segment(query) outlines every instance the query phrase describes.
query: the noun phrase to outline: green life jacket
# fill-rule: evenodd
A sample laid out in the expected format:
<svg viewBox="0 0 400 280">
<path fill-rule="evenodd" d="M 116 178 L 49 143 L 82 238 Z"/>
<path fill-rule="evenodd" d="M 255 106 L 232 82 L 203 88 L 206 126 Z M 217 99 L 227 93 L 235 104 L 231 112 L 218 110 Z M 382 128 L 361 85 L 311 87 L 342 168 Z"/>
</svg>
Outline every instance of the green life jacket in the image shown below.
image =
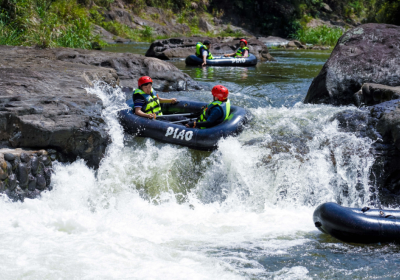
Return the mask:
<svg viewBox="0 0 400 280">
<path fill-rule="evenodd" d="M 244 48 L 239 48 L 236 53 L 235 56 L 236 57 L 242 57 L 244 54 L 246 49 L 250 55 L 250 52 L 248 47 L 242 47 Z"/>
<path fill-rule="evenodd" d="M 149 114 L 154 113 L 159 116 L 163 114 L 162 113 L 159 99 L 157 95 L 153 95 L 153 89 L 151 90 L 151 94 L 147 94 L 143 91 L 140 89 L 136 89 L 133 94 L 140 94 L 145 100 L 145 106 L 144 113 Z"/>
<path fill-rule="evenodd" d="M 207 57 L 205 58 L 209 59 L 213 59 L 213 57 L 211 53 L 207 48 L 207 47 L 200 42 L 199 41 L 196 45 L 196 56 L 200 58 L 202 58 L 202 54 L 203 50 L 206 50 L 207 52 Z"/>
<path fill-rule="evenodd" d="M 205 122 L 209 116 L 213 107 L 220 106 L 222 109 L 224 114 L 223 119 L 220 120 L 220 122 L 222 122 L 228 118 L 230 113 L 230 102 L 229 98 L 226 102 L 218 101 L 214 101 L 209 104 L 203 111 L 199 118 L 198 123 L 201 129 L 205 129 L 205 127 L 201 127 L 201 122 Z"/>
</svg>

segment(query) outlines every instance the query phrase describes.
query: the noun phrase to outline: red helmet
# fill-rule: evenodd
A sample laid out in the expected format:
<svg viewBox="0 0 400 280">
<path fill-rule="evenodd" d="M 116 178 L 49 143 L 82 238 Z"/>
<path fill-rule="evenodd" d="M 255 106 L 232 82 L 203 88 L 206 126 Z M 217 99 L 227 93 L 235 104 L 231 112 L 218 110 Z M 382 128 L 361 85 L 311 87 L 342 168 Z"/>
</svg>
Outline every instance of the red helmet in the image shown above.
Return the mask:
<svg viewBox="0 0 400 280">
<path fill-rule="evenodd" d="M 228 97 L 229 92 L 227 88 L 221 85 L 218 85 L 214 86 L 211 92 L 212 92 L 212 95 L 216 97 L 219 101 L 225 101 Z"/>
<path fill-rule="evenodd" d="M 247 41 L 245 39 L 241 39 L 240 42 L 244 42 L 247 47 Z"/>
<path fill-rule="evenodd" d="M 152 79 L 148 76 L 144 76 L 140 78 L 139 77 L 138 83 L 138 87 L 139 87 L 144 84 L 151 83 L 153 83 Z"/>
</svg>

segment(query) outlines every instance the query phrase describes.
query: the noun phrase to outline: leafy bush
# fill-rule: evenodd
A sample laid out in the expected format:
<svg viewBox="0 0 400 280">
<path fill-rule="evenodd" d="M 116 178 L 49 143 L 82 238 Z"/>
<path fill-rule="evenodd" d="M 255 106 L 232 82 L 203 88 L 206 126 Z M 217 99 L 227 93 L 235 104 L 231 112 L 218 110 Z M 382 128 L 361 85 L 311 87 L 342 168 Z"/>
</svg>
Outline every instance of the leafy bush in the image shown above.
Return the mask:
<svg viewBox="0 0 400 280">
<path fill-rule="evenodd" d="M 342 36 L 344 31 L 340 28 L 332 28 L 325 26 L 320 26 L 315 28 L 308 28 L 298 29 L 296 33 L 292 34 L 291 38 L 292 37 L 298 40 L 303 43 L 318 45 L 334 46 L 337 42 L 340 37 Z"/>
</svg>

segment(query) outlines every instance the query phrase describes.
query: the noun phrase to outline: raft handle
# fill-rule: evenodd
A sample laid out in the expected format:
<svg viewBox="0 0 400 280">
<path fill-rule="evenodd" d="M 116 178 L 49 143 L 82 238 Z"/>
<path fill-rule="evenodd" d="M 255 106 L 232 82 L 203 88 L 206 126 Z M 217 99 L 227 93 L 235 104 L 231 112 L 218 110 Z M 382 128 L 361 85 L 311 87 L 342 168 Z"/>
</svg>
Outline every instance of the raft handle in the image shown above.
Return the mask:
<svg viewBox="0 0 400 280">
<path fill-rule="evenodd" d="M 318 221 L 314 223 L 316 224 L 315 225 L 317 228 L 322 226 L 322 224 Z"/>
<path fill-rule="evenodd" d="M 360 210 L 364 213 L 369 210 L 371 209 L 369 207 L 365 207 Z"/>
</svg>

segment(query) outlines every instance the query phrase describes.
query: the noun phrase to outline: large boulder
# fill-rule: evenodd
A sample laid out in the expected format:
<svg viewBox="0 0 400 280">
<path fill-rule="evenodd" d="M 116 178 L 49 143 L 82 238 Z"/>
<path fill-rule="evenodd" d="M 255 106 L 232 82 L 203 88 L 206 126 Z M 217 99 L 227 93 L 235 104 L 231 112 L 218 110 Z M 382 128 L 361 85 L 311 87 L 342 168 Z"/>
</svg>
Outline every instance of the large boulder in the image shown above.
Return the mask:
<svg viewBox="0 0 400 280">
<path fill-rule="evenodd" d="M 168 60 L 174 58 L 185 58 L 190 55 L 195 53 L 195 47 L 198 42 L 202 42 L 208 39 L 211 43 L 211 52 L 214 56 L 218 56 L 229 53 L 235 52 L 239 46 L 239 39 L 229 38 L 222 39 L 220 38 L 192 37 L 176 37 L 178 38 L 173 38 L 154 41 L 148 50 L 145 55 L 148 57 L 155 57 L 164 60 Z M 247 39 L 250 52 L 256 56 L 259 61 L 271 61 L 275 60 L 270 54 L 266 45 L 262 42 L 254 38 L 252 39 Z"/>
<path fill-rule="evenodd" d="M 23 47 L 0 46 L 0 145 L 16 148 L 50 148 L 55 149 L 64 156 L 66 160 L 74 160 L 78 157 L 85 159 L 89 166 L 98 167 L 109 141 L 106 125 L 101 115 L 104 103 L 97 96 L 87 93 L 85 88 L 92 86 L 94 80 L 101 80 L 111 85 L 134 86 L 141 75 L 149 75 L 153 77 L 158 88 L 165 90 L 171 89 L 180 90 L 186 89 L 188 82 L 192 82 L 196 85 L 189 77 L 178 70 L 175 66 L 157 59 L 131 54 L 112 53 L 65 48 L 45 50 Z"/>
<path fill-rule="evenodd" d="M 344 110 L 333 117 L 339 121 L 341 129 L 347 132 L 351 132 L 360 137 L 368 137 L 372 139 L 373 143 L 371 147 L 371 152 L 374 158 L 374 162 L 371 168 L 369 185 L 372 203 L 379 197 L 379 201 L 386 206 L 396 206 L 400 205 L 400 167 L 399 163 L 400 159 L 400 99 L 395 99 L 371 106 L 365 107 L 358 111 L 352 110 Z"/>
<path fill-rule="evenodd" d="M 124 53 L 117 53 L 76 49 L 55 49 L 53 52 L 57 60 L 88 65 L 99 66 L 105 68 L 115 69 L 119 79 L 120 80 L 119 85 L 123 87 L 136 87 L 138 78 L 145 75 L 151 76 L 154 82 L 154 88 L 158 90 L 169 91 L 180 91 L 187 90 L 188 88 L 198 88 L 197 84 L 186 74 L 182 72 L 175 66 L 167 62 L 161 61 L 158 59 L 146 57 L 138 54 Z"/>
<path fill-rule="evenodd" d="M 313 81 L 304 100 L 305 103 L 322 103 L 339 105 L 356 104 L 357 100 L 354 95 L 359 91 L 364 83 L 372 83 L 390 86 L 400 86 L 400 26 L 384 24 L 371 24 L 361 25 L 348 31 L 340 38 L 330 57 L 323 67 L 319 74 Z"/>
<path fill-rule="evenodd" d="M 74 159 L 79 156 L 87 161 L 89 165 L 95 166 L 99 164 L 109 140 L 104 122 L 101 117 L 102 101 L 96 96 L 87 94 L 84 88 L 90 86 L 92 80 L 102 80 L 110 84 L 118 84 L 117 72 L 113 69 L 73 63 L 57 60 L 53 50 L 41 50 L 23 47 L 0 46 L 0 141 L 12 147 L 41 148 L 52 147 L 57 149 L 69 158 Z"/>
</svg>

